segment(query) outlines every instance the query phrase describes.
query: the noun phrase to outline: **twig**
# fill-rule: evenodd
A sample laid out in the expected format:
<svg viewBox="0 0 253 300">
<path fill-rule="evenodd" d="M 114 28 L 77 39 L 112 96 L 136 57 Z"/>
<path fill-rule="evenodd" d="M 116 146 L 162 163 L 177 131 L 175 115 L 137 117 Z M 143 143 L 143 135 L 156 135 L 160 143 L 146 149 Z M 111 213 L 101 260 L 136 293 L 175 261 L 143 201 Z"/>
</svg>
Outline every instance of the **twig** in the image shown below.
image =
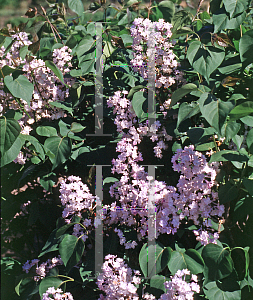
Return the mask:
<svg viewBox="0 0 253 300">
<path fill-rule="evenodd" d="M 202 4 L 204 0 L 200 0 L 198 6 L 196 13 L 192 21 L 193 22 L 196 18 L 200 10 Z"/>
</svg>

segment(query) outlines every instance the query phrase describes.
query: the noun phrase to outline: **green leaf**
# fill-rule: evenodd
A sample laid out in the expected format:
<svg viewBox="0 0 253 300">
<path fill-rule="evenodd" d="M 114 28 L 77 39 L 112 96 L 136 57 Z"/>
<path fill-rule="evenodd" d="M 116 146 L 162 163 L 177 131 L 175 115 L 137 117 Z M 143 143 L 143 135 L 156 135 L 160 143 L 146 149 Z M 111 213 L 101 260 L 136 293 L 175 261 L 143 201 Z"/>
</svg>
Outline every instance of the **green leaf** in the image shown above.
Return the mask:
<svg viewBox="0 0 253 300">
<path fill-rule="evenodd" d="M 34 90 L 34 86 L 33 85 L 24 75 L 20 75 L 15 79 L 10 75 L 9 75 L 4 78 L 4 82 L 11 94 L 15 97 L 20 98 L 24 100 L 30 105 L 30 100 L 32 99 L 32 95 Z"/>
<path fill-rule="evenodd" d="M 76 133 L 83 131 L 83 130 L 85 127 L 80 124 L 76 122 L 72 122 L 70 130 L 71 132 Z"/>
<path fill-rule="evenodd" d="M 220 246 L 210 243 L 212 244 L 207 244 L 204 248 L 202 252 L 202 259 L 203 257 L 205 263 L 204 272 L 205 279 L 209 281 L 215 280 L 219 280 L 224 278 L 231 274 L 233 270 L 233 262 L 231 257 L 229 251 Z"/>
<path fill-rule="evenodd" d="M 58 229 L 57 230 L 55 236 L 57 238 L 58 238 L 64 234 L 69 228 L 76 224 L 79 224 L 80 220 L 80 218 L 79 216 L 77 220 L 76 221 L 78 222 L 73 222 L 73 219 L 71 223 L 63 225 L 63 226 Z"/>
<path fill-rule="evenodd" d="M 79 240 L 76 236 L 72 235 L 67 235 L 62 241 L 59 246 L 59 252 L 61 256 L 63 262 L 66 267 L 66 271 L 69 272 L 69 270 L 77 264 L 80 260 L 84 251 L 84 242 L 80 237 Z"/>
<path fill-rule="evenodd" d="M 244 178 L 243 180 L 243 184 L 247 190 L 250 195 L 253 196 L 253 179 L 248 179 Z"/>
<path fill-rule="evenodd" d="M 199 41 L 193 41 L 190 45 L 187 51 L 187 57 L 190 63 L 195 70 L 199 73 L 204 76 L 207 81 L 208 81 L 210 76 L 221 64 L 224 59 L 225 55 L 225 53 L 223 49 L 216 48 L 212 46 L 208 46 L 204 45 Z"/>
<path fill-rule="evenodd" d="M 11 147 L 19 135 L 21 128 L 18 122 L 14 119 L 10 119 L 3 116 L 0 120 L 0 134 L 1 132 L 0 139 L 0 150 L 1 154 L 2 154 L 11 148 Z"/>
<path fill-rule="evenodd" d="M 246 17 L 246 11 L 245 11 L 233 18 L 228 21 L 226 27 L 227 25 L 227 29 L 235 29 L 237 28 L 242 24 Z"/>
<path fill-rule="evenodd" d="M 219 193 L 218 191 L 219 196 L 219 200 L 221 204 L 224 204 L 228 202 L 232 201 L 236 199 L 238 195 L 238 190 L 235 185 L 234 185 L 229 182 L 228 181 L 225 185 L 221 185 L 219 188 Z"/>
<path fill-rule="evenodd" d="M 233 223 L 235 223 L 239 220 L 243 219 L 244 218 L 248 215 L 253 214 L 253 199 L 251 196 L 247 195 L 245 195 L 247 196 L 241 199 L 236 203 L 233 215 Z"/>
<path fill-rule="evenodd" d="M 166 290 L 164 284 L 166 280 L 164 279 L 167 277 L 160 275 L 155 275 L 151 277 L 150 282 L 150 287 L 158 289 L 164 291 L 162 292 L 166 292 Z"/>
<path fill-rule="evenodd" d="M 249 115 L 252 113 L 253 113 L 253 102 L 251 101 L 247 101 L 238 105 L 234 108 L 231 111 L 229 115 L 230 115 L 230 120 L 236 120 Z"/>
<path fill-rule="evenodd" d="M 170 247 L 165 247 L 158 242 L 157 241 L 155 245 L 151 245 L 148 247 L 147 243 L 144 244 L 139 254 L 139 261 L 140 267 L 145 277 L 149 277 L 159 273 L 166 267 L 170 259 L 172 251 Z"/>
<path fill-rule="evenodd" d="M 70 103 L 57 101 L 58 102 L 54 101 L 56 102 L 49 102 L 49 105 L 55 107 L 60 108 L 67 111 L 69 113 L 73 116 L 73 109 Z"/>
<path fill-rule="evenodd" d="M 120 181 L 116 178 L 112 177 L 106 177 L 103 181 L 103 185 L 107 183 L 114 183 L 118 181 Z"/>
<path fill-rule="evenodd" d="M 245 11 L 248 7 L 248 0 L 223 0 L 224 5 L 227 12 L 230 13 L 230 18 L 231 18 Z"/>
<path fill-rule="evenodd" d="M 28 52 L 28 47 L 29 46 L 25 45 L 21 47 L 20 50 L 20 58 L 24 60 Z"/>
<path fill-rule="evenodd" d="M 45 159 L 45 155 L 44 150 L 42 146 L 36 138 L 30 135 L 26 135 L 20 134 L 20 139 L 22 139 L 25 143 L 25 141 L 29 141 L 34 147 L 35 151 L 38 153 L 40 158 L 44 161 Z"/>
<path fill-rule="evenodd" d="M 184 96 L 193 91 L 198 89 L 196 85 L 192 83 L 188 83 L 183 86 L 175 91 L 172 95 L 171 99 L 171 103 L 170 105 L 171 107 L 184 97 Z"/>
<path fill-rule="evenodd" d="M 241 120 L 241 121 L 248 126 L 249 126 L 253 127 L 253 116 L 247 116 L 239 119 Z"/>
<path fill-rule="evenodd" d="M 70 138 L 66 137 L 61 138 L 61 137 L 56 136 L 58 137 L 51 137 L 47 138 L 44 144 L 44 146 L 47 150 L 51 151 L 54 155 L 54 157 L 49 157 L 49 158 L 53 165 L 52 170 L 59 166 L 61 164 L 65 162 L 69 157 L 71 153 L 71 148 L 72 146 Z"/>
<path fill-rule="evenodd" d="M 228 20 L 228 16 L 224 8 L 220 8 L 214 15 L 213 13 L 214 32 L 215 33 L 216 33 L 226 28 L 227 26 Z"/>
<path fill-rule="evenodd" d="M 253 29 L 252 29 L 248 31 L 241 37 L 239 44 L 239 47 L 240 57 L 244 67 L 248 66 L 251 63 L 253 63 L 252 46 L 253 48 Z"/>
<path fill-rule="evenodd" d="M 211 18 L 208 12 L 204 11 L 205 12 L 200 13 L 200 15 L 199 15 L 201 20 L 203 21 L 207 19 L 210 19 Z"/>
<path fill-rule="evenodd" d="M 193 31 L 188 27 L 182 27 L 175 31 L 171 37 L 171 39 L 175 39 L 179 37 L 187 35 L 193 33 Z"/>
<path fill-rule="evenodd" d="M 53 136 L 57 136 L 57 131 L 54 127 L 48 126 L 40 126 L 36 128 L 36 133 L 41 136 L 51 137 Z"/>
<path fill-rule="evenodd" d="M 68 235 L 64 234 L 58 238 L 56 238 L 56 233 L 58 229 L 57 228 L 53 230 L 44 246 L 41 251 L 41 252 L 38 257 L 40 258 L 41 257 L 47 253 L 54 251 L 57 251 L 59 247 L 59 243 L 62 241 L 65 236 L 67 236 Z"/>
<path fill-rule="evenodd" d="M 237 151 L 227 150 L 222 150 L 215 153 L 213 153 L 211 157 L 209 162 L 220 161 L 233 161 L 244 162 L 248 161 L 248 157 L 245 155 L 241 154 Z"/>
<path fill-rule="evenodd" d="M 0 69 L 1 70 L 0 73 L 0 78 L 3 78 L 3 74 L 5 76 L 12 74 L 14 71 L 18 70 L 13 68 L 12 68 L 6 65 L 1 68 Z"/>
<path fill-rule="evenodd" d="M 157 299 L 163 294 L 166 293 L 166 289 L 164 285 L 165 282 L 170 280 L 171 279 L 164 277 L 166 276 L 159 275 L 155 275 L 151 277 L 150 282 L 150 286 L 145 289 L 145 292 L 156 296 L 156 300 Z"/>
<path fill-rule="evenodd" d="M 19 283 L 15 288 L 16 293 L 21 296 L 20 297 L 19 299 L 23 300 L 30 299 L 34 296 L 33 295 L 37 294 L 39 289 L 38 290 L 38 285 L 36 285 L 36 283 L 31 277 L 27 277 L 27 278 L 22 279 Z"/>
<path fill-rule="evenodd" d="M 95 62 L 95 58 L 92 59 L 84 61 L 80 64 L 82 75 L 82 76 L 90 73 L 95 73 L 95 69 L 94 66 Z"/>
<path fill-rule="evenodd" d="M 177 128 L 178 128 L 181 123 L 185 120 L 192 117 L 200 112 L 199 103 L 195 102 L 187 103 L 185 102 L 180 105 L 178 113 Z"/>
<path fill-rule="evenodd" d="M 196 151 L 200 151 L 201 152 L 205 151 L 209 151 L 215 147 L 215 146 L 214 142 L 206 142 L 208 143 L 204 143 L 196 146 Z"/>
<path fill-rule="evenodd" d="M 217 99 L 214 95 L 207 93 L 203 93 L 199 99 L 198 101 L 199 103 L 200 110 L 203 116 L 211 126 L 212 126 L 220 133 L 223 125 L 226 120 L 226 118 L 231 110 L 233 109 L 234 105 L 231 101 L 224 102 L 219 99 Z"/>
<path fill-rule="evenodd" d="M 1 158 L 1 167 L 10 163 L 17 158 L 18 155 L 21 149 L 24 144 L 24 143 L 23 139 L 19 138 L 21 137 L 19 136 L 12 145 L 4 154 Z"/>
<path fill-rule="evenodd" d="M 246 16 L 246 12 L 245 11 L 235 17 L 236 18 L 229 19 L 229 15 L 224 8 L 223 6 L 222 8 L 217 11 L 213 15 L 214 33 L 220 32 L 221 30 L 228 29 L 235 29 L 239 27 L 242 23 L 244 20 Z"/>
<path fill-rule="evenodd" d="M 128 9 L 126 14 L 124 14 L 124 15 L 120 20 L 118 23 L 118 25 L 124 25 L 132 23 L 133 21 L 137 16 L 137 14 L 136 13 L 132 11 L 132 12 L 129 10 Z"/>
<path fill-rule="evenodd" d="M 39 293 L 42 300 L 42 298 L 44 293 L 46 293 L 47 289 L 50 287 L 54 287 L 55 289 L 60 288 L 60 287 L 63 283 L 63 281 L 58 277 L 53 276 L 50 276 L 43 278 L 39 286 Z"/>
<path fill-rule="evenodd" d="M 165 21 L 171 23 L 172 18 L 175 12 L 175 6 L 173 2 L 166 0 L 165 1 L 161 1 L 158 5 L 159 10 L 162 12 L 163 18 Z"/>
<path fill-rule="evenodd" d="M 77 14 L 77 15 L 82 17 L 82 16 L 84 12 L 84 8 L 83 4 L 81 0 L 68 0 L 68 6 L 73 12 Z"/>
<path fill-rule="evenodd" d="M 78 58 L 79 61 L 80 59 L 80 58 L 94 46 L 95 46 L 95 41 L 91 35 L 89 34 L 88 34 L 84 36 L 81 41 L 78 45 L 76 49 L 76 54 Z"/>
<path fill-rule="evenodd" d="M 50 192 L 52 192 L 52 187 L 56 184 L 57 180 L 56 174 L 52 172 L 49 173 L 44 175 L 45 176 L 40 177 L 40 180 L 39 180 L 42 187 L 46 190 Z"/>
<path fill-rule="evenodd" d="M 232 280 L 228 280 L 226 278 L 223 282 L 213 281 L 206 284 L 203 289 L 207 299 L 224 300 L 241 300 L 241 293 L 239 285 L 236 281 Z"/>
<path fill-rule="evenodd" d="M 45 63 L 46 67 L 47 67 L 52 70 L 52 71 L 59 80 L 65 85 L 66 85 L 64 81 L 63 75 L 62 73 L 56 65 L 51 61 L 47 60 Z"/>
<path fill-rule="evenodd" d="M 251 154 L 253 153 L 253 128 L 248 132 L 247 136 L 246 141 L 248 147 Z"/>
<path fill-rule="evenodd" d="M 134 86 L 134 87 L 130 89 L 130 91 L 127 96 L 127 99 L 131 99 L 133 97 L 134 93 L 138 92 L 139 91 L 145 87 L 142 85 L 137 85 L 139 86 Z"/>
<path fill-rule="evenodd" d="M 226 139 L 226 141 L 230 141 L 238 132 L 240 129 L 241 125 L 235 121 L 228 121 L 230 122 L 226 122 L 221 129 L 221 133 Z"/>
<path fill-rule="evenodd" d="M 140 119 L 144 116 L 146 115 L 143 110 L 142 107 L 143 103 L 147 100 L 146 99 L 143 94 L 145 92 L 139 92 L 141 91 L 137 92 L 133 95 L 132 104 L 134 111 L 137 117 Z"/>
<path fill-rule="evenodd" d="M 176 12 L 173 17 L 172 19 L 173 29 L 172 27 L 172 32 L 173 34 L 179 29 L 187 25 L 191 24 L 192 20 L 192 16 L 191 15 L 188 11 L 184 10 L 179 10 L 181 11 Z"/>
<path fill-rule="evenodd" d="M 177 270 L 187 269 L 191 271 L 191 273 L 195 274 L 202 273 L 204 268 L 204 262 L 200 254 L 194 249 L 189 249 L 184 252 L 184 253 L 177 251 L 173 251 L 171 257 L 171 258 L 168 264 L 169 269 L 172 274 L 176 274 Z"/>
<path fill-rule="evenodd" d="M 128 46 L 132 45 L 133 43 L 133 37 L 131 35 L 127 34 L 122 34 L 118 37 L 121 37 L 123 41 L 125 47 Z"/>
<path fill-rule="evenodd" d="M 206 128 L 199 127 L 195 127 L 193 128 L 192 128 L 187 131 L 187 135 L 188 135 L 193 144 L 197 144 L 206 142 L 215 132 L 214 128 L 210 127 Z"/>
<path fill-rule="evenodd" d="M 224 60 L 218 69 L 220 73 L 225 74 L 230 74 L 234 72 L 239 71 L 242 66 L 242 65 L 239 54 L 238 53 L 234 54 L 231 53 L 227 55 L 226 56 Z"/>
</svg>

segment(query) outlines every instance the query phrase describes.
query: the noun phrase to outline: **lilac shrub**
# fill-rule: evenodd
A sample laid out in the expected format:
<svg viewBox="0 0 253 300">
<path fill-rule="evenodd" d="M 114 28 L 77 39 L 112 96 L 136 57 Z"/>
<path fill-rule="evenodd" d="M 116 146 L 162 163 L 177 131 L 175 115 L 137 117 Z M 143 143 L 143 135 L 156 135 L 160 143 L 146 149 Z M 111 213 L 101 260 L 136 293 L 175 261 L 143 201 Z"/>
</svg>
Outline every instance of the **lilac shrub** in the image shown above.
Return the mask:
<svg viewBox="0 0 253 300">
<path fill-rule="evenodd" d="M 253 89 L 246 87 L 252 76 L 251 59 L 247 53 L 252 32 L 249 6 L 234 14 L 224 0 L 221 8 L 230 18 L 228 24 L 218 22 L 216 6 L 211 4 L 210 13 L 200 14 L 201 0 L 195 17 L 181 7 L 178 1 L 158 1 L 142 9 L 138 2 L 126 1 L 111 4 L 101 1 L 93 2 L 85 13 L 81 1 L 50 1 L 48 12 L 42 7 L 42 14 L 36 9 L 27 11 L 28 22 L 13 29 L 9 25 L 0 32 L 0 95 L 1 147 L 0 162 L 3 169 L 3 185 L 7 187 L 2 197 L 4 226 L 2 232 L 6 252 L 2 264 L 8 282 L 13 282 L 12 295 L 4 285 L 6 297 L 12 299 L 73 300 L 87 299 L 100 300 L 192 300 L 197 297 L 213 300 L 216 296 L 239 299 L 251 292 L 250 279 L 252 245 L 248 228 L 252 220 L 251 199 L 253 139 L 250 95 Z M 97 97 L 101 93 L 108 106 L 103 108 L 103 120 L 99 117 Z M 98 61 L 102 47 L 102 86 L 99 90 Z M 105 131 L 102 136 L 92 136 L 94 118 L 99 128 Z M 16 93 L 19 75 L 28 91 Z M 107 166 L 111 162 L 110 176 L 107 169 L 93 171 L 96 166 Z M 150 111 L 150 97 L 154 95 L 154 111 Z M 155 165 L 163 165 L 164 169 L 154 174 Z M 231 289 L 223 288 L 231 281 Z M 100 187 L 98 177 L 103 180 Z"/>
</svg>

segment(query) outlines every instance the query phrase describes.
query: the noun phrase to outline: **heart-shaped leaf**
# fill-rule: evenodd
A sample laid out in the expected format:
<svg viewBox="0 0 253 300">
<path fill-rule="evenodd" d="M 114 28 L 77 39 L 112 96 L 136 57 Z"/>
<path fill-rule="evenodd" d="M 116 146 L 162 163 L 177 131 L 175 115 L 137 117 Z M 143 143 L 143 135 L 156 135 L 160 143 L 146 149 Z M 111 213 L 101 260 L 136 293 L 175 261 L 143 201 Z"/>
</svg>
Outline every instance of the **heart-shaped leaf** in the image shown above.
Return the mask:
<svg viewBox="0 0 253 300">
<path fill-rule="evenodd" d="M 230 13 L 230 18 L 231 18 L 243 12 L 247 9 L 249 1 L 247 0 L 223 0 L 224 5 L 227 12 Z"/>
<path fill-rule="evenodd" d="M 245 67 L 251 63 L 253 63 L 252 46 L 253 48 L 253 30 L 248 30 L 241 38 L 239 44 L 239 49 L 241 61 L 243 62 L 243 66 Z"/>
<path fill-rule="evenodd" d="M 200 112 L 199 103 L 195 102 L 187 103 L 185 102 L 180 105 L 178 113 L 177 128 L 178 128 L 181 123 L 182 122 L 187 119 L 190 118 Z"/>
<path fill-rule="evenodd" d="M 231 274 L 233 270 L 233 262 L 231 257 L 229 251 L 221 246 L 214 244 L 210 243 L 212 244 L 207 244 L 204 248 L 202 252 L 202 259 L 203 257 L 205 263 L 204 274 L 205 278 L 212 281 L 213 280 L 219 280 L 224 278 Z"/>
<path fill-rule="evenodd" d="M 186 95 L 191 92 L 198 89 L 196 85 L 192 83 L 187 83 L 189 84 L 186 84 L 180 88 L 178 89 L 172 94 L 170 106 L 172 106 L 178 102 L 180 100 Z"/>
<path fill-rule="evenodd" d="M 149 245 L 145 243 L 142 248 L 139 254 L 139 263 L 142 271 L 145 277 L 149 277 L 157 274 L 163 270 L 167 265 L 170 259 L 171 255 L 172 249 L 168 247 L 165 247 L 159 243 L 157 243 L 154 245 Z"/>
<path fill-rule="evenodd" d="M 24 75 L 20 75 L 15 79 L 10 75 L 9 75 L 4 78 L 4 82 L 11 94 L 15 97 L 20 98 L 24 100 L 30 105 L 30 100 L 32 99 L 32 95 L 34 90 L 34 86 L 33 85 Z"/>
<path fill-rule="evenodd" d="M 235 281 L 233 280 L 225 279 L 223 282 L 213 281 L 206 284 L 203 289 L 207 299 L 224 300 L 241 300 L 241 292 L 239 284 Z"/>
<path fill-rule="evenodd" d="M 134 110 L 136 115 L 139 118 L 143 118 L 141 117 L 145 116 L 145 114 L 142 108 L 143 103 L 147 100 L 146 99 L 143 94 L 144 93 L 140 91 L 138 92 L 137 92 L 133 95 L 132 104 Z"/>
<path fill-rule="evenodd" d="M 208 81 L 210 76 L 221 64 L 224 59 L 225 55 L 224 49 L 216 48 L 217 47 L 203 45 L 200 41 L 193 41 L 190 45 L 187 52 L 187 57 L 190 63 L 195 70 L 199 73 L 204 76 L 207 81 Z"/>
<path fill-rule="evenodd" d="M 13 144 L 19 135 L 21 128 L 18 122 L 14 119 L 10 119 L 3 116 L 0 120 L 0 151 L 2 154 L 9 149 Z"/>
<path fill-rule="evenodd" d="M 36 128 L 36 133 L 41 136 L 51 137 L 52 136 L 57 136 L 57 131 L 54 127 L 48 126 L 40 126 Z"/>
<path fill-rule="evenodd" d="M 53 276 L 49 276 L 44 278 L 43 279 L 39 286 L 39 293 L 42 299 L 43 294 L 46 293 L 47 289 L 50 287 L 54 287 L 55 289 L 60 288 L 60 287 L 63 283 L 63 281 L 58 277 Z"/>
<path fill-rule="evenodd" d="M 176 274 L 177 270 L 187 269 L 191 271 L 191 273 L 196 274 L 203 272 L 204 266 L 204 262 L 200 254 L 194 249 L 189 249 L 184 252 L 184 253 L 177 251 L 173 251 L 171 257 L 170 262 L 169 260 L 168 266 L 172 274 Z"/>
<path fill-rule="evenodd" d="M 53 166 L 52 170 L 56 168 L 58 166 L 63 163 L 67 160 L 71 153 L 71 148 L 72 146 L 71 141 L 68 137 L 64 137 L 62 138 L 58 136 L 53 136 L 55 137 L 51 137 L 47 138 L 44 144 L 45 148 L 50 151 L 54 154 L 54 157 L 49 157 L 51 162 L 52 162 Z"/>
<path fill-rule="evenodd" d="M 229 113 L 234 107 L 233 103 L 229 101 L 225 102 L 218 99 L 213 95 L 208 93 L 203 93 L 199 99 L 198 101 L 199 103 L 200 110 L 203 116 L 211 126 L 213 126 L 220 134 L 223 124 L 224 124 Z"/>
<path fill-rule="evenodd" d="M 76 236 L 72 235 L 67 235 L 62 241 L 59 246 L 59 251 L 63 262 L 66 267 L 67 272 L 80 261 L 82 255 L 84 250 L 84 242 L 80 237 L 79 240 Z"/>
</svg>

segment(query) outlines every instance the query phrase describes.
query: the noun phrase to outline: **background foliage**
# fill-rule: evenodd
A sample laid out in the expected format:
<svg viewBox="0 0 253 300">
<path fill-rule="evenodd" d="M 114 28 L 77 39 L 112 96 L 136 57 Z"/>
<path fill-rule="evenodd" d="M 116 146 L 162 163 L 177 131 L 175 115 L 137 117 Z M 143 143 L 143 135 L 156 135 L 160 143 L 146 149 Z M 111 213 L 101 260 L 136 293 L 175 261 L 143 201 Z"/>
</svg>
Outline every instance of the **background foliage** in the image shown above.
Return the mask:
<svg viewBox="0 0 253 300">
<path fill-rule="evenodd" d="M 196 240 L 192 231 L 197 228 L 190 222 L 183 224 L 175 235 L 160 235 L 157 241 L 157 250 L 162 258 L 156 259 L 156 275 L 150 279 L 143 279 L 138 289 L 140 296 L 143 287 L 158 297 L 164 292 L 163 281 L 178 270 L 188 268 L 192 274 L 197 274 L 201 289 L 198 299 L 252 299 L 253 293 L 253 231 L 253 190 L 252 186 L 253 150 L 253 81 L 252 76 L 253 57 L 251 53 L 253 45 L 253 9 L 249 0 L 211 0 L 209 12 L 203 11 L 194 15 L 179 5 L 180 1 L 165 1 L 153 4 L 149 11 L 138 6 L 135 1 L 130 0 L 121 6 L 105 3 L 90 3 L 89 10 L 85 10 L 81 1 L 49 1 L 45 20 L 32 9 L 18 27 L 0 29 L 0 42 L 9 52 L 12 32 L 24 31 L 29 33 L 33 47 L 21 47 L 19 56 L 28 57 L 33 55 L 43 60 L 57 78 L 59 84 L 69 77 L 74 78 L 69 94 L 64 102 L 56 101 L 50 104 L 65 111 L 64 117 L 49 120 L 43 117 L 33 124 L 30 135 L 22 134 L 18 121 L 23 113 L 22 106 L 15 110 L 4 109 L 1 119 L 1 178 L 2 254 L 2 299 L 39 299 L 49 286 L 58 286 L 71 292 L 75 299 L 98 299 L 100 293 L 94 279 L 90 278 L 94 256 L 94 249 L 89 250 L 83 241 L 72 235 L 73 225 L 81 220 L 72 219 L 69 226 L 64 225 L 59 194 L 59 178 L 71 175 L 80 176 L 95 195 L 95 172 L 93 164 L 109 164 L 116 155 L 115 146 L 120 137 L 113 123 L 115 118 L 111 110 L 104 104 L 104 133 L 112 135 L 101 137 L 88 136 L 95 132 L 95 86 L 95 26 L 90 21 L 107 21 L 103 35 L 104 74 L 104 95 L 106 99 L 121 88 L 129 90 L 136 116 L 147 120 L 146 95 L 141 89 L 148 83 L 139 75 L 130 68 L 132 38 L 129 30 L 134 19 L 139 16 L 156 21 L 161 18 L 173 24 L 172 37 L 176 41 L 174 49 L 188 83 L 179 88 L 175 87 L 170 88 L 171 102 L 168 113 L 171 117 L 164 119 L 161 113 L 158 118 L 173 138 L 161 160 L 153 156 L 153 144 L 148 140 L 140 146 L 144 159 L 143 164 L 156 164 L 166 166 L 157 169 L 155 178 L 175 187 L 179 175 L 172 170 L 171 158 L 175 151 L 193 144 L 196 150 L 204 153 L 209 152 L 209 162 L 222 162 L 217 178 L 220 203 L 225 205 L 224 221 L 220 223 L 213 217 L 213 228 L 221 234 L 217 244 L 200 245 Z M 124 258 L 132 268 L 140 270 L 146 276 L 147 270 L 147 245 L 144 241 L 134 249 L 125 250 L 114 231 L 107 228 L 108 236 L 104 236 L 104 253 L 117 255 Z M 22 98 L 29 105 L 36 82 L 29 81 L 20 67 L 11 70 L 7 66 L 0 69 L 3 90 L 11 94 L 19 104 Z M 34 270 L 27 274 L 22 270 L 22 265 L 28 260 L 39 258 L 45 260 L 60 253 L 64 264 L 51 269 L 45 278 L 36 283 L 32 278 Z M 73 58 L 71 71 L 66 76 L 52 61 L 52 52 L 63 45 L 68 46 L 72 51 Z M 103 204 L 112 203 L 109 193 L 110 182 L 117 179 L 106 166 L 103 170 L 104 181 Z M 30 155 L 24 165 L 14 164 L 20 150 Z M 30 201 L 26 211 L 21 214 L 20 207 Z M 133 240 L 131 230 L 120 227 Z M 167 97 L 161 93 L 161 100 Z M 152 254 L 153 248 L 149 248 L 148 252 Z"/>
</svg>

